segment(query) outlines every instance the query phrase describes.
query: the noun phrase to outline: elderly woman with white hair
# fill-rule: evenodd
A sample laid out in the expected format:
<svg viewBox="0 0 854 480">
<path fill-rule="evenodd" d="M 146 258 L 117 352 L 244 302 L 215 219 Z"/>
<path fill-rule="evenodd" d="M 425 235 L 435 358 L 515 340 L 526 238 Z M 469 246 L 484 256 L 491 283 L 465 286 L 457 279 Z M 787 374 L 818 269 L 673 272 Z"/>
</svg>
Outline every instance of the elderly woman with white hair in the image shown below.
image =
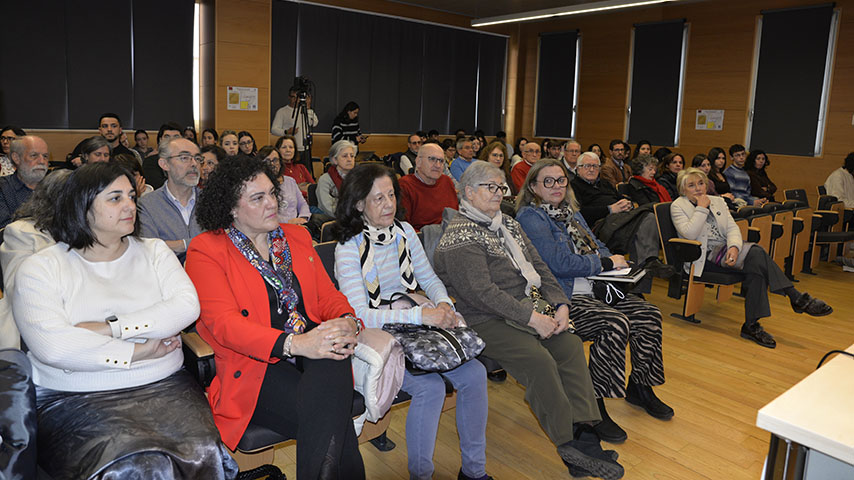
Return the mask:
<svg viewBox="0 0 854 480">
<path fill-rule="evenodd" d="M 572 475 L 585 475 L 613 479 L 621 478 L 625 470 L 616 461 L 616 452 L 603 451 L 592 425 L 601 421 L 580 338 L 572 333 L 567 296 L 516 221 L 499 210 L 505 190 L 505 173 L 495 165 L 478 160 L 469 166 L 460 178 L 460 210 L 445 231 L 434 254 L 435 271 L 447 287 L 449 295 L 457 300 L 456 308 L 487 344 L 483 354 L 495 359 L 526 388 L 526 399 Z"/>
<path fill-rule="evenodd" d="M 677 174 L 677 185 L 680 196 L 670 206 L 673 223 L 680 237 L 699 241 L 701 245 L 701 255 L 694 263 L 694 276 L 701 276 L 704 271 L 731 273 L 740 273 L 743 277 L 742 287 L 745 299 L 745 321 L 741 328 L 741 336 L 767 348 L 775 348 L 776 341 L 759 323 L 759 319 L 771 316 L 767 290 L 785 295 L 789 298 L 792 309 L 797 313 L 806 313 L 812 316 L 823 316 L 832 313 L 833 309 L 823 301 L 798 291 L 778 266 L 761 247 L 755 244 L 745 244 L 723 198 L 707 195 L 707 176 L 698 168 L 689 168 Z"/>
<path fill-rule="evenodd" d="M 329 159 L 331 163 L 330 169 L 317 180 L 317 191 L 318 206 L 326 215 L 335 216 L 340 190 L 345 176 L 354 168 L 357 149 L 355 144 L 347 140 L 339 140 L 332 145 L 329 151 Z"/>
</svg>

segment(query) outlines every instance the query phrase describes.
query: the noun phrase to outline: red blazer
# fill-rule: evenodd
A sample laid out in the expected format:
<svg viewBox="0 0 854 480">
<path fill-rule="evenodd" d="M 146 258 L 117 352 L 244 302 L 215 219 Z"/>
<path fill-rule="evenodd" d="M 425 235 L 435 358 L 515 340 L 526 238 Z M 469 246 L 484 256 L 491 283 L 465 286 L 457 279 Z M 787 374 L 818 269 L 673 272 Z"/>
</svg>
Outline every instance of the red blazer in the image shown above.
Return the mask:
<svg viewBox="0 0 854 480">
<path fill-rule="evenodd" d="M 243 256 L 223 232 L 205 232 L 195 237 L 189 246 L 185 267 L 198 292 L 202 312 L 197 327 L 199 335 L 215 350 L 216 375 L 207 391 L 215 422 L 226 445 L 234 451 L 245 431 L 257 404 L 258 397 L 268 363 L 275 363 L 280 360 L 272 355 L 272 349 L 282 331 L 271 328 L 269 302 L 263 278 Z M 354 312 L 343 294 L 335 289 L 312 245 L 310 235 L 303 226 L 281 224 L 291 252 L 293 269 L 302 290 L 302 301 L 310 321 L 317 323 Z"/>
</svg>

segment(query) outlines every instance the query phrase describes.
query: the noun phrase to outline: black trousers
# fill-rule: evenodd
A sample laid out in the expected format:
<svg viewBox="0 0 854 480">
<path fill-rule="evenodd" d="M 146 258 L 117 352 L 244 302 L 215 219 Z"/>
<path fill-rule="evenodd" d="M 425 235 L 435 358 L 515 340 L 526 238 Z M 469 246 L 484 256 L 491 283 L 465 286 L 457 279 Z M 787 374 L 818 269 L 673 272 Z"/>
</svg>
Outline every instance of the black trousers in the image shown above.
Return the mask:
<svg viewBox="0 0 854 480">
<path fill-rule="evenodd" d="M 768 254 L 759 245 L 753 245 L 745 258 L 743 269 L 741 270 L 720 266 L 709 261 L 705 262 L 704 271 L 728 273 L 741 273 L 743 277 L 743 292 L 745 296 L 745 324 L 751 324 L 760 319 L 771 315 L 768 297 L 768 290 L 776 293 L 780 293 L 787 288 L 793 286 L 791 282 Z"/>
<path fill-rule="evenodd" d="M 328 479 L 365 480 L 365 473 L 352 420 L 353 386 L 351 360 L 338 361 L 325 359 L 315 360 L 297 356 L 296 365 L 285 361 L 268 365 L 260 392 L 257 406 L 250 423 L 260 425 L 285 435 L 291 435 L 297 431 L 297 478 L 303 480 Z"/>
</svg>

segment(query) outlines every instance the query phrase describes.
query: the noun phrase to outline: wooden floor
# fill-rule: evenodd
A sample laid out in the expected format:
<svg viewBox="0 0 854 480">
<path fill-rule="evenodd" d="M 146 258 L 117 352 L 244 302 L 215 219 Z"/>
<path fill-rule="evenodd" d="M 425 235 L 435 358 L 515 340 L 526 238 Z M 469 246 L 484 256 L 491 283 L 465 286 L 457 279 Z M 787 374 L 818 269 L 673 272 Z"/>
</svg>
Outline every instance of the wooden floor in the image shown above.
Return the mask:
<svg viewBox="0 0 854 480">
<path fill-rule="evenodd" d="M 672 421 L 658 421 L 619 398 L 606 401 L 611 417 L 628 432 L 628 440 L 621 445 L 602 444 L 619 452 L 626 479 L 686 480 L 691 479 L 735 480 L 759 478 L 767 451 L 769 434 L 755 426 L 757 410 L 814 370 L 825 351 L 847 347 L 854 342 L 854 274 L 842 272 L 841 267 L 823 262 L 816 270 L 817 276 L 801 274 L 795 287 L 827 301 L 836 310 L 828 317 L 816 318 L 795 314 L 784 297 L 771 295 L 772 317 L 761 322 L 777 341 L 777 349 L 765 349 L 738 336 L 743 317 L 743 299 L 735 297 L 725 304 L 716 304 L 712 290 L 707 291 L 698 326 L 669 317 L 680 309 L 681 302 L 667 297 L 665 283 L 657 279 L 650 300 L 661 308 L 664 316 L 664 354 L 667 383 L 655 389 L 659 397 L 676 410 Z M 570 478 L 553 445 L 545 435 L 524 400 L 523 388 L 510 378 L 502 384 L 489 382 L 489 421 L 487 431 L 487 472 L 500 480 Z M 398 447 L 383 454 L 367 443 L 360 446 L 369 479 L 407 479 L 405 431 L 406 406 L 394 409 L 389 436 Z M 453 409 L 442 414 L 435 456 L 435 479 L 455 479 L 461 463 Z M 295 445 L 278 448 L 275 461 L 291 479 L 295 478 Z"/>
</svg>

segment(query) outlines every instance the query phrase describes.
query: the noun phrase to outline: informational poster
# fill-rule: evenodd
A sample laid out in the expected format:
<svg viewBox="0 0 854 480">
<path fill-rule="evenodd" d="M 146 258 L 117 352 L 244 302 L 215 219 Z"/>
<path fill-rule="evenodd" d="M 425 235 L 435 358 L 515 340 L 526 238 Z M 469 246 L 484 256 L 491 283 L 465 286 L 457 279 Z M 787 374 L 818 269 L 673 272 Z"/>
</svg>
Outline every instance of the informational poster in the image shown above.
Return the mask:
<svg viewBox="0 0 854 480">
<path fill-rule="evenodd" d="M 695 126 L 696 130 L 722 130 L 724 115 L 724 110 L 716 110 L 698 109 L 696 116 L 696 122 Z"/>
<path fill-rule="evenodd" d="M 254 87 L 245 87 L 227 86 L 227 110 L 258 111 L 258 88 Z"/>
</svg>

